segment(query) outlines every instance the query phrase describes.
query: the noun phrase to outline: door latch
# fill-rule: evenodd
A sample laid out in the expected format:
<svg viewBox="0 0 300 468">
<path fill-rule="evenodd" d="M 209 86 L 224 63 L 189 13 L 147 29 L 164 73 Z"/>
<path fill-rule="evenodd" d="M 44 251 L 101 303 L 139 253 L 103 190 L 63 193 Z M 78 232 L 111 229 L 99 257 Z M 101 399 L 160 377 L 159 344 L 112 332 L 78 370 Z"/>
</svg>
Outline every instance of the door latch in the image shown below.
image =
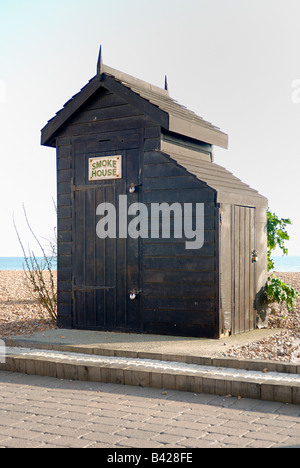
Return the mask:
<svg viewBox="0 0 300 468">
<path fill-rule="evenodd" d="M 253 250 L 252 253 L 252 259 L 253 263 L 259 262 L 258 261 L 258 254 L 256 250 Z"/>
<path fill-rule="evenodd" d="M 129 187 L 129 193 L 131 194 L 135 192 L 137 188 L 138 187 L 139 187 L 143 184 L 139 184 L 131 183 Z"/>
<path fill-rule="evenodd" d="M 130 300 L 134 300 L 136 299 L 138 295 L 142 294 L 142 290 L 136 290 L 134 289 L 129 291 L 130 297 L 129 295 L 130 299 Z"/>
</svg>

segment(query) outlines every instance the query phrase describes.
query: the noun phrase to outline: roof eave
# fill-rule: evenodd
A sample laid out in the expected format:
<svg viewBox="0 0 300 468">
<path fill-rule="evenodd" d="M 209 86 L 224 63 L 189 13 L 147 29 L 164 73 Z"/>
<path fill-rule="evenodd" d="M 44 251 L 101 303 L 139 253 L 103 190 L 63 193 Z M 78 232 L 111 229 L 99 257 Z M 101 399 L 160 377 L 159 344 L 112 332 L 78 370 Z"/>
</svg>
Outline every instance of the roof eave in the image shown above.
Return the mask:
<svg viewBox="0 0 300 468">
<path fill-rule="evenodd" d="M 41 145 L 53 147 L 54 146 L 53 139 L 55 135 L 58 131 L 78 110 L 102 85 L 102 83 L 99 78 L 99 76 L 95 76 L 80 92 L 71 98 L 57 114 L 46 125 L 41 131 Z"/>
<path fill-rule="evenodd" d="M 237 204 L 243 206 L 253 207 L 267 209 L 268 205 L 268 199 L 259 193 L 255 193 L 253 190 L 253 193 L 249 192 L 242 193 L 230 192 L 229 191 L 216 188 L 217 194 L 217 202 L 220 203 L 233 204 Z"/>
</svg>

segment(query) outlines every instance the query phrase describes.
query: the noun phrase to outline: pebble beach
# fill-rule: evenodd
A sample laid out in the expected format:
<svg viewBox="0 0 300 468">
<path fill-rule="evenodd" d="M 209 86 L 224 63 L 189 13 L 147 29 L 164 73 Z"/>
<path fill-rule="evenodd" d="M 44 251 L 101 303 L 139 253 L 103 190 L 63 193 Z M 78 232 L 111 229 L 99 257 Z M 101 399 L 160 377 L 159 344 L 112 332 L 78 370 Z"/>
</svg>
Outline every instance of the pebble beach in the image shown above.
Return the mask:
<svg viewBox="0 0 300 468">
<path fill-rule="evenodd" d="M 41 305 L 26 276 L 24 271 L 0 271 L 0 339 L 5 337 L 31 334 L 57 328 L 48 316 L 46 311 Z M 300 359 L 300 301 L 299 299 L 293 312 L 289 314 L 285 307 L 281 308 L 277 305 L 270 307 L 269 323 L 268 327 L 276 330 L 276 335 L 239 347 L 226 347 L 220 356 L 248 359 L 254 359 L 293 362 Z M 273 273 L 278 277 L 292 286 L 300 293 L 300 272 L 292 273 Z"/>
<path fill-rule="evenodd" d="M 282 307 L 277 304 L 270 305 L 269 314 L 268 328 L 276 329 L 278 332 L 274 336 L 243 346 L 236 348 L 231 348 L 225 351 L 222 355 L 228 357 L 230 356 L 235 358 L 250 359 L 268 360 L 286 362 L 300 362 L 300 300 L 299 298 L 293 311 L 289 313 L 285 305 Z M 300 272 L 272 272 L 272 274 L 291 286 L 300 293 Z"/>
<path fill-rule="evenodd" d="M 28 280 L 24 271 L 0 271 L 0 338 L 19 335 L 26 335 L 42 331 L 53 328 L 56 328 L 55 324 L 51 321 L 45 310 L 39 302 L 38 298 Z M 49 273 L 45 273 L 46 277 L 49 277 Z M 55 276 L 56 279 L 56 271 Z"/>
</svg>

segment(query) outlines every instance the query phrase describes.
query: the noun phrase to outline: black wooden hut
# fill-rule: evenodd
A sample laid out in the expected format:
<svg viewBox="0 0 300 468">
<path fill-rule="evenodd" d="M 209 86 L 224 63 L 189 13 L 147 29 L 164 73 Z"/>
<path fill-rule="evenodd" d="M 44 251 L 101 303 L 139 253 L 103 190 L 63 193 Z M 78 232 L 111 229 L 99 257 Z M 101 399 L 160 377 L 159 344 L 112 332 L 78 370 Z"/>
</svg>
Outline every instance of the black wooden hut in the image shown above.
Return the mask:
<svg viewBox="0 0 300 468">
<path fill-rule="evenodd" d="M 218 338 L 223 334 L 236 334 L 256 328 L 259 309 L 259 292 L 265 283 L 267 272 L 266 210 L 268 200 L 223 168 L 213 162 L 213 145 L 228 148 L 228 137 L 216 127 L 174 101 L 169 95 L 167 85 L 162 89 L 103 65 L 100 51 L 96 76 L 56 114 L 42 130 L 42 145 L 56 148 L 57 155 L 58 225 L 58 326 L 65 328 L 130 332 Z M 148 207 L 163 203 L 169 207 L 174 203 L 194 208 L 190 218 L 196 223 L 195 206 L 204 206 L 204 243 L 197 249 L 186 249 L 186 238 L 177 236 L 174 229 L 167 237 L 157 232 L 153 235 L 142 234 L 136 238 L 120 234 L 121 215 L 135 202 Z M 97 225 L 100 219 L 98 207 L 104 203 L 117 206 L 123 194 L 122 207 L 116 220 L 119 235 L 100 238 L 97 234 Z M 91 174 L 91 166 L 99 169 L 98 173 Z M 103 161 L 109 166 L 101 173 Z"/>
</svg>

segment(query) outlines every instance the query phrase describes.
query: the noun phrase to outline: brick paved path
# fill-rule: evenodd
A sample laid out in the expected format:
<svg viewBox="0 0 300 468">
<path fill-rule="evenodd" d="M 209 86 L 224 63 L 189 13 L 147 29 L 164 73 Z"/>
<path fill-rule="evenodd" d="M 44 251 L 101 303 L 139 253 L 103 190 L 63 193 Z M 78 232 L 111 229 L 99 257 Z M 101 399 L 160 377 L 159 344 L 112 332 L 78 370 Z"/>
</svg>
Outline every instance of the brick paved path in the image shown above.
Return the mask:
<svg viewBox="0 0 300 468">
<path fill-rule="evenodd" d="M 51 378 L 0 372 L 0 447 L 49 448 L 59 447 L 96 448 L 202 448 L 245 447 L 249 448 L 294 447 L 300 448 L 300 406 L 246 399 L 218 397 L 211 395 L 198 395 L 174 391 L 163 392 L 162 390 L 73 381 L 62 381 Z"/>
</svg>

